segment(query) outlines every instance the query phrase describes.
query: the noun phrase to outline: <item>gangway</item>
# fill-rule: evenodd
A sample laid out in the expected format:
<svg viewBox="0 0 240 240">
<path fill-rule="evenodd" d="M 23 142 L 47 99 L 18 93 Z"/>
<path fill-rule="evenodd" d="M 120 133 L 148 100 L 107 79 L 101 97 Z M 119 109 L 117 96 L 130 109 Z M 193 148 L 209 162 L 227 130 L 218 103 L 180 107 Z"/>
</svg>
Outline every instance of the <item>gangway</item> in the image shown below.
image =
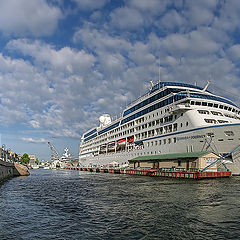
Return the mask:
<svg viewBox="0 0 240 240">
<path fill-rule="evenodd" d="M 223 160 L 225 160 L 223 159 L 229 156 L 235 152 L 240 149 L 240 144 L 238 145 L 229 152 L 225 154 L 224 154 L 219 158 L 211 163 L 207 166 L 201 170 L 200 171 L 200 172 L 204 172 L 205 171 L 212 166 L 217 163 Z M 226 163 L 222 162 L 221 163 L 228 172 L 228 169 L 225 164 Z"/>
</svg>

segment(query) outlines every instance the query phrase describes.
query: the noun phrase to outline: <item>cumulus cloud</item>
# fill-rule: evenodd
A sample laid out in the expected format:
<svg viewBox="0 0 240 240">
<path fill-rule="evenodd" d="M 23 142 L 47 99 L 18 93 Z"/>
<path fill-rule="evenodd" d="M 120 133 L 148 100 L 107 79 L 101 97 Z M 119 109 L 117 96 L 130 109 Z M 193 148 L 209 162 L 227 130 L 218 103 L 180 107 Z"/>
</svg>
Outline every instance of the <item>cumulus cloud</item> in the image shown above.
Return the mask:
<svg viewBox="0 0 240 240">
<path fill-rule="evenodd" d="M 86 10 L 91 11 L 96 9 L 100 9 L 101 8 L 109 2 L 109 0 L 72 0 L 77 3 L 78 7 L 82 10 Z"/>
<path fill-rule="evenodd" d="M 62 15 L 61 11 L 58 7 L 48 4 L 46 0 L 34 0 L 30 1 L 26 0 L 9 0 L 7 1 L 0 1 L 0 30 L 5 34 L 12 34 L 18 36 L 29 35 L 33 35 L 38 37 L 41 36 L 47 36 L 52 34 L 55 30 L 58 24 L 59 19 L 63 16 Z"/>
<path fill-rule="evenodd" d="M 113 116 L 119 115 L 127 103 L 145 93 L 150 88 L 149 80 L 158 81 L 158 59 L 160 59 L 161 81 L 197 82 L 199 86 L 204 86 L 207 80 L 212 77 L 212 83 L 211 88 L 220 94 L 219 88 L 213 88 L 217 85 L 225 87 L 228 80 L 228 88 L 230 92 L 236 92 L 239 88 L 239 77 L 238 65 L 240 52 L 238 43 L 234 43 L 233 37 L 228 33 L 238 29 L 237 20 L 239 20 L 237 13 L 238 5 L 237 1 L 231 1 L 230 7 L 226 2 L 208 1 L 200 1 L 194 4 L 190 1 L 166 1 L 148 0 L 128 0 L 120 6 L 116 4 L 110 8 L 105 7 L 110 1 L 76 1 L 79 8 L 75 11 L 94 11 L 81 16 L 74 34 L 70 34 L 69 42 L 58 44 L 42 39 L 16 38 L 9 41 L 0 57 L 0 83 L 2 87 L 0 91 L 0 124 L 6 123 L 10 124 L 19 123 L 34 131 L 41 131 L 46 130 L 48 134 L 54 137 L 69 137 L 79 139 L 84 131 L 98 124 L 98 117 L 103 113 L 109 113 Z M 41 0 L 37 3 L 59 12 L 57 8 Z M 36 34 L 30 27 L 26 27 L 21 31 Z M 227 93 L 220 93 L 225 97 L 235 98 Z M 54 15 L 58 20 L 60 15 Z M 232 19 L 234 23 L 230 26 Z"/>
<path fill-rule="evenodd" d="M 28 143 L 36 143 L 37 144 L 42 143 L 46 144 L 47 142 L 47 140 L 43 138 L 37 139 L 36 139 L 29 137 L 22 137 L 21 140 Z"/>
<path fill-rule="evenodd" d="M 240 44 L 238 44 L 231 46 L 227 51 L 227 53 L 229 57 L 232 61 L 239 61 L 240 59 Z"/>
<path fill-rule="evenodd" d="M 145 12 L 151 12 L 156 14 L 156 13 L 160 15 L 166 8 L 168 4 L 171 4 L 171 1 L 166 0 L 162 0 L 160 3 L 158 0 L 126 0 L 125 2 L 131 7 L 139 10 Z"/>
<path fill-rule="evenodd" d="M 111 21 L 113 25 L 117 28 L 124 29 L 135 29 L 139 27 L 143 24 L 144 20 L 142 15 L 136 10 L 132 8 L 125 7 L 123 8 L 119 8 L 113 11 L 110 16 L 111 16 Z"/>
<path fill-rule="evenodd" d="M 217 0 L 205 0 L 194 2 L 190 0 L 186 0 L 188 1 L 185 1 L 185 10 L 184 14 L 189 21 L 189 24 L 195 26 L 206 25 L 211 25 L 215 17 L 213 10 L 217 8 L 218 2 Z"/>
<path fill-rule="evenodd" d="M 217 51 L 222 46 L 217 43 L 208 37 L 208 35 L 203 32 L 199 31 L 193 31 L 187 34 L 172 34 L 164 38 L 160 39 L 160 46 L 169 54 L 174 55 L 179 57 L 184 56 L 191 56 L 195 55 L 196 56 L 209 54 L 217 52 Z"/>
<path fill-rule="evenodd" d="M 26 56 L 30 56 L 33 57 L 37 64 L 41 64 L 47 67 L 52 67 L 58 70 L 65 71 L 70 73 L 74 73 L 88 71 L 92 66 L 94 62 L 94 56 L 85 52 L 84 50 L 79 50 L 79 51 L 72 49 L 68 47 L 61 48 L 60 50 L 56 50 L 53 46 L 43 43 L 39 41 L 32 41 L 25 39 L 19 39 L 17 40 L 13 40 L 8 43 L 7 47 L 12 50 L 17 50 Z"/>
</svg>

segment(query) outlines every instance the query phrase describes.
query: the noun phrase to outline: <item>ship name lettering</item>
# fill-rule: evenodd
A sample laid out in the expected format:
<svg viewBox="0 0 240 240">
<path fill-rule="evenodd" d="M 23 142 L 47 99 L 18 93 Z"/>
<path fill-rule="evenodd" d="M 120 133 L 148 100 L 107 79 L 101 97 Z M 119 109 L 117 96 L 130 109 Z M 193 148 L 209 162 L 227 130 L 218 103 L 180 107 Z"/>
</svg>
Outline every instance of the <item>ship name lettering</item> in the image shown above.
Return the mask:
<svg viewBox="0 0 240 240">
<path fill-rule="evenodd" d="M 178 141 L 181 140 L 194 139 L 203 138 L 206 136 L 204 135 L 192 135 L 194 136 L 190 136 L 178 137 L 177 139 Z"/>
</svg>

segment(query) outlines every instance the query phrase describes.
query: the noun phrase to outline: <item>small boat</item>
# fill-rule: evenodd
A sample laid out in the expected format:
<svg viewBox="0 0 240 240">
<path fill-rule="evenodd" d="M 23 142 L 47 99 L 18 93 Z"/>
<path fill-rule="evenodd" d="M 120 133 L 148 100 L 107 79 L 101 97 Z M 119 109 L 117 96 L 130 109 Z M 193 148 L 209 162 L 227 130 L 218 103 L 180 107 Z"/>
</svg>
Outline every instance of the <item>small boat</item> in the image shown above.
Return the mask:
<svg viewBox="0 0 240 240">
<path fill-rule="evenodd" d="M 121 139 L 117 141 L 119 146 L 125 146 L 126 144 L 126 138 L 122 138 L 124 139 Z"/>
<path fill-rule="evenodd" d="M 100 148 L 99 153 L 106 153 L 106 145 L 101 145 Z"/>
<path fill-rule="evenodd" d="M 115 142 L 112 142 L 108 144 L 107 152 L 108 150 L 108 152 L 115 151 Z"/>
<path fill-rule="evenodd" d="M 39 165 L 32 165 L 32 167 L 31 165 L 32 169 L 39 169 Z"/>
</svg>

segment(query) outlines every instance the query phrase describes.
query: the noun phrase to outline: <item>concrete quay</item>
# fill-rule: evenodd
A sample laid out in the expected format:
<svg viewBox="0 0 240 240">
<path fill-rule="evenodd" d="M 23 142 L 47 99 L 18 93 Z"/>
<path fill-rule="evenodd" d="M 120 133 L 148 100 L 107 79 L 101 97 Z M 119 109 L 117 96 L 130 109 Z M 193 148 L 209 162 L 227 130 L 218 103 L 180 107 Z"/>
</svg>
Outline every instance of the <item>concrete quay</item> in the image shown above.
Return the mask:
<svg viewBox="0 0 240 240">
<path fill-rule="evenodd" d="M 29 173 L 28 169 L 24 166 L 20 164 L 14 162 L 8 162 L 1 160 L 0 161 L 0 181 L 17 176 L 25 176 L 29 175 Z"/>
</svg>

